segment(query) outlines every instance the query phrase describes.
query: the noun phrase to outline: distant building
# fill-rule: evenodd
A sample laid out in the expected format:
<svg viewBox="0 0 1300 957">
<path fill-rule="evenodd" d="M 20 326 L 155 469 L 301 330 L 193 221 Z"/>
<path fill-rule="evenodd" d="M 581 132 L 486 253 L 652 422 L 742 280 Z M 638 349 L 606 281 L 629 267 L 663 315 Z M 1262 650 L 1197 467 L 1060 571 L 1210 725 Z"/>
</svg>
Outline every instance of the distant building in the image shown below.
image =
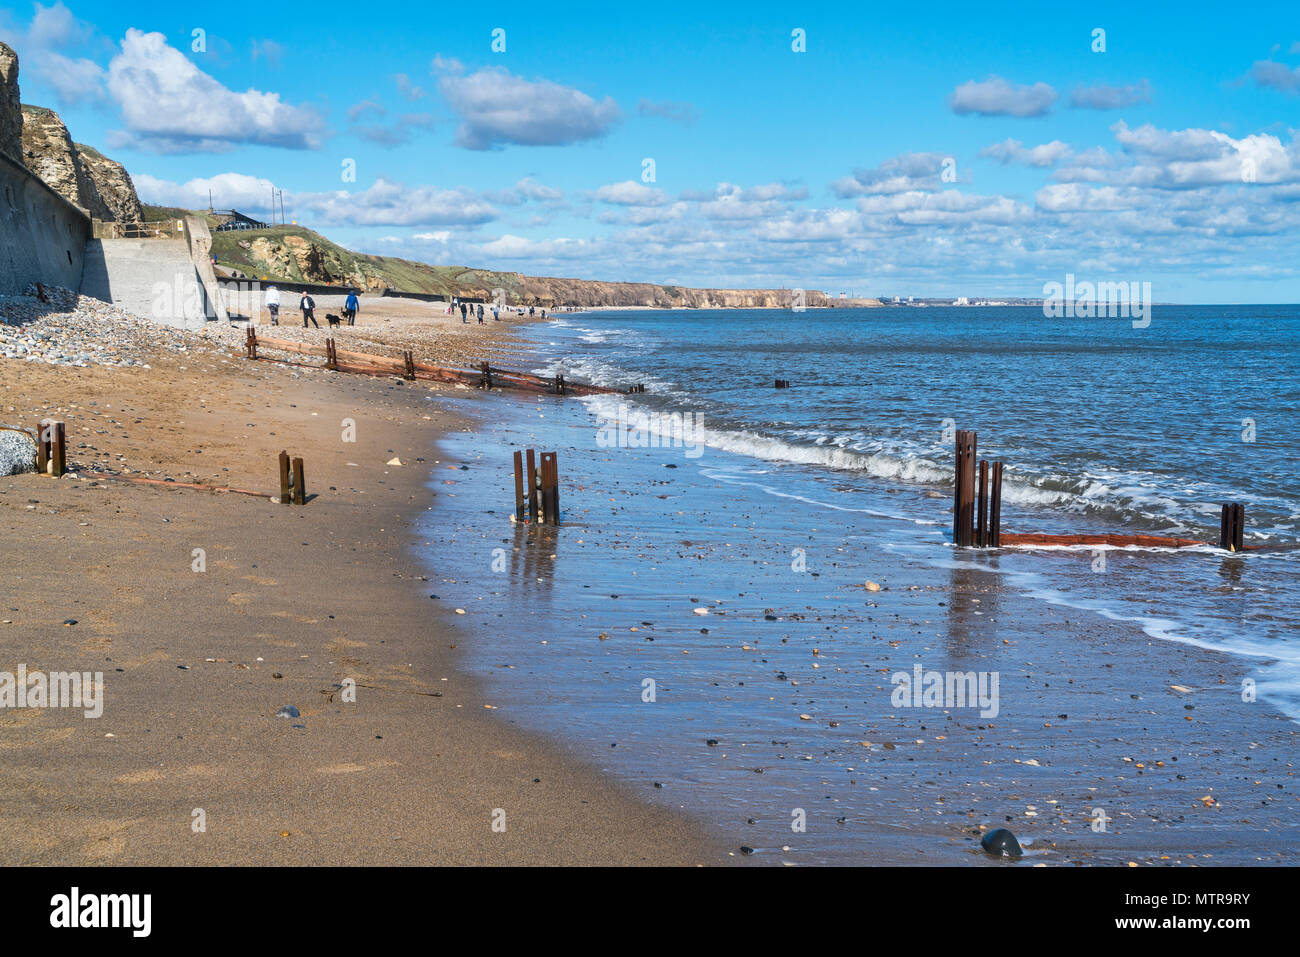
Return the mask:
<svg viewBox="0 0 1300 957">
<path fill-rule="evenodd" d="M 211 213 L 218 221 L 215 231 L 231 231 L 265 229 L 271 228 L 269 224 L 255 220 L 235 210 L 215 210 Z"/>
</svg>

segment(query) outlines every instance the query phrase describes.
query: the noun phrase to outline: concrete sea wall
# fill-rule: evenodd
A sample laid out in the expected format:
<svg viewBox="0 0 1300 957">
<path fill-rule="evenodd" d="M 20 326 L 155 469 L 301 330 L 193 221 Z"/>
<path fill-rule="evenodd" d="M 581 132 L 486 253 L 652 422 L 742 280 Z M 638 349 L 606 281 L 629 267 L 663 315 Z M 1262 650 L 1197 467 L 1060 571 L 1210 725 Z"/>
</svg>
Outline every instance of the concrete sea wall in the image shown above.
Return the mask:
<svg viewBox="0 0 1300 957">
<path fill-rule="evenodd" d="M 89 216 L 57 193 L 24 166 L 5 154 L 0 153 L 0 295 L 21 294 L 29 284 L 37 282 L 78 290 L 81 284 L 85 246 L 92 228 Z"/>
</svg>

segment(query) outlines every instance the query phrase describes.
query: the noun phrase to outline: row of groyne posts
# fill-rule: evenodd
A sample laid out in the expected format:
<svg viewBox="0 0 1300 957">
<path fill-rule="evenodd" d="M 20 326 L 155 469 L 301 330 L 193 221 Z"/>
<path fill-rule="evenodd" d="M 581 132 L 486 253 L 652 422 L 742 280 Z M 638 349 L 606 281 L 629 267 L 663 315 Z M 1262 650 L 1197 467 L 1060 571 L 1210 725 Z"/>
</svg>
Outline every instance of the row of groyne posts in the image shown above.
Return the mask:
<svg viewBox="0 0 1300 957">
<path fill-rule="evenodd" d="M 412 351 L 403 351 L 400 358 L 352 352 L 341 353 L 334 338 L 328 336 L 323 345 L 324 370 L 378 376 L 398 376 L 408 381 L 423 379 L 470 386 L 487 390 L 503 388 L 566 396 L 586 396 L 600 394 L 637 394 L 646 392 L 644 384 L 638 383 L 623 389 L 569 382 L 563 374 L 546 377 L 494 368 L 487 362 L 479 363 L 476 369 L 470 370 L 446 368 L 415 361 Z M 251 325 L 246 331 L 245 358 L 251 360 L 261 359 L 293 365 L 303 364 L 259 355 L 259 347 L 287 352 L 318 356 L 323 353 L 320 347 L 285 340 L 259 337 Z"/>
<path fill-rule="evenodd" d="M 1237 552 L 1245 550 L 1244 539 L 1245 513 L 1241 503 L 1224 503 L 1221 507 L 1220 535 L 1217 543 L 1164 536 L 1137 534 L 1096 534 L 1056 535 L 1037 533 L 1021 534 L 1003 533 L 1001 529 L 1001 506 L 1004 474 L 1003 463 L 977 459 L 977 432 L 973 430 L 956 430 L 955 446 L 953 525 L 952 541 L 957 547 L 995 548 L 1005 545 L 1096 545 L 1174 547 L 1214 544 L 1225 550 Z"/>
</svg>

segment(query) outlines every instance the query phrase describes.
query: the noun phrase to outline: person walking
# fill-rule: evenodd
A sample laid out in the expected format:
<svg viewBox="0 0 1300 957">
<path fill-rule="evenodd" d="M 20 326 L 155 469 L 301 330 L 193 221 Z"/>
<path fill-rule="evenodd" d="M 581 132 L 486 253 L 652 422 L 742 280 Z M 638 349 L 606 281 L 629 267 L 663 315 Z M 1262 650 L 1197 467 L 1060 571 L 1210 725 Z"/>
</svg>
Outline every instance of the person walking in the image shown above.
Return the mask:
<svg viewBox="0 0 1300 957">
<path fill-rule="evenodd" d="M 359 300 L 356 294 L 355 290 L 350 290 L 344 306 L 344 310 L 343 314 L 349 325 L 355 325 L 355 320 L 359 307 Z"/>
<path fill-rule="evenodd" d="M 265 295 L 265 304 L 267 311 L 270 316 L 272 325 L 278 325 L 278 314 L 280 303 L 280 294 L 278 289 L 274 284 L 267 287 Z"/>
<path fill-rule="evenodd" d="M 462 318 L 462 322 L 464 325 L 467 321 L 467 307 L 463 300 L 460 304 L 460 310 Z"/>
<path fill-rule="evenodd" d="M 492 311 L 493 313 L 494 321 L 500 321 L 499 316 L 499 309 L 495 304 Z"/>
<path fill-rule="evenodd" d="M 311 296 L 303 291 L 300 301 L 300 308 L 303 318 L 303 327 L 306 328 L 309 320 L 318 330 L 319 326 L 314 316 L 315 303 Z"/>
<path fill-rule="evenodd" d="M 479 324 L 484 324 L 484 306 L 480 303 L 477 307 L 477 320 Z"/>
</svg>

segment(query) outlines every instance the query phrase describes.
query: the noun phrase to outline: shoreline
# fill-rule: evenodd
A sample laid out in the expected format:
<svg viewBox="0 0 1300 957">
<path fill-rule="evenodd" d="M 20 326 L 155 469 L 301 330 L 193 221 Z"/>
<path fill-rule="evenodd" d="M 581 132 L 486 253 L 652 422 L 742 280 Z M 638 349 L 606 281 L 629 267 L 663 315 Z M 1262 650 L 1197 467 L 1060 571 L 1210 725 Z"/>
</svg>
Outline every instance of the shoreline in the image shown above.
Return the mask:
<svg viewBox="0 0 1300 957">
<path fill-rule="evenodd" d="M 1241 683 L 1260 674 L 1253 659 L 1158 635 L 1141 585 L 1178 572 L 1187 556 L 1112 550 L 1105 578 L 1093 574 L 1091 551 L 1052 552 L 1026 559 L 1009 549 L 987 554 L 950 549 L 934 492 L 843 470 L 759 460 L 710 447 L 694 460 L 681 447 L 602 447 L 591 411 L 521 398 L 520 411 L 489 415 L 474 442 L 446 442 L 478 473 L 509 476 L 509 449 L 527 446 L 559 452 L 566 520 L 539 552 L 522 532 L 507 525 L 508 489 L 456 498 L 451 529 L 432 529 L 438 554 L 458 573 L 455 595 L 472 616 L 506 612 L 517 624 L 509 638 L 474 656 L 478 674 L 501 692 L 511 719 L 564 741 L 573 753 L 612 771 L 649 799 L 683 806 L 737 843 L 757 848 L 754 863 L 997 865 L 978 850 L 979 832 L 1009 826 L 1034 852 L 1023 864 L 1176 865 L 1290 863 L 1299 826 L 1292 755 L 1300 730 L 1277 701 L 1246 702 Z M 892 677 L 924 669 L 1001 673 L 1001 711 L 988 718 L 966 709 L 891 707 Z M 1117 619 L 1094 607 L 1090 592 L 1052 592 L 1060 573 L 1123 597 Z M 1190 558 L 1213 583 L 1231 585 L 1245 575 L 1242 556 Z M 504 547 L 506 567 L 489 570 L 473 557 L 493 546 Z M 636 696 L 646 675 L 665 691 L 653 707 Z M 807 834 L 791 834 L 791 808 L 808 811 Z M 791 574 L 792 549 L 806 554 L 806 574 Z M 1091 827 L 1098 807 L 1114 822 L 1101 834 Z"/>
<path fill-rule="evenodd" d="M 80 467 L 100 445 L 139 473 L 226 483 L 271 490 L 278 449 L 305 456 L 309 505 L 289 507 L 233 495 L 25 475 L 0 480 L 0 574 L 15 586 L 2 611 L 9 669 L 104 671 L 104 713 L 93 721 L 72 710 L 0 710 L 3 750 L 0 844 L 12 864 L 695 864 L 727 862 L 727 854 L 693 819 L 643 802 L 546 741 L 488 716 L 492 697 L 459 667 L 465 639 L 416 564 L 413 524 L 431 508 L 427 486 L 440 472 L 437 437 L 472 425 L 440 411 L 428 392 L 385 379 L 292 372 L 198 351 L 141 370 L 69 369 L 13 361 L 3 418 L 23 422 L 51 413 L 67 420 L 71 463 Z M 345 417 L 356 420 L 356 443 L 340 445 L 339 425 Z M 338 684 L 356 681 L 356 704 L 342 702 Z M 491 828 L 497 808 L 505 810 L 505 832 Z M 275 717 L 284 704 L 298 708 L 298 718 Z M 193 570 L 195 548 L 203 549 L 205 571 Z"/>
</svg>

